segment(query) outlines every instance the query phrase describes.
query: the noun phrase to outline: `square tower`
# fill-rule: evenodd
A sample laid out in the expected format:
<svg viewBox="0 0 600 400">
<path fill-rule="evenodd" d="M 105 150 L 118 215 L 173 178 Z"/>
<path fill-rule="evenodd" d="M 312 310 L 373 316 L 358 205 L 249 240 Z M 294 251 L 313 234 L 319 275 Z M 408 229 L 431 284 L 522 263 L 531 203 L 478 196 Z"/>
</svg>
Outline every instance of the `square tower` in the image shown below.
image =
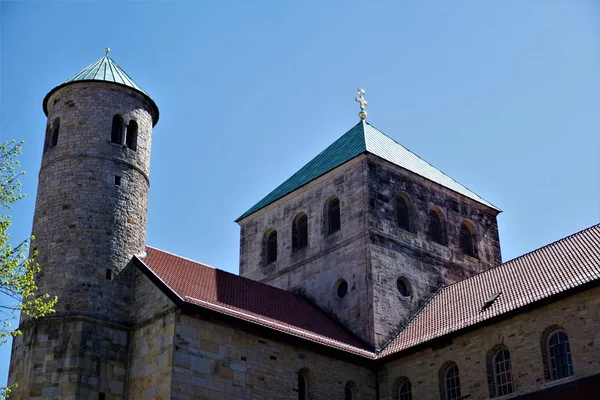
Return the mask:
<svg viewBox="0 0 600 400">
<path fill-rule="evenodd" d="M 452 283 L 497 265 L 501 262 L 496 216 L 500 211 L 488 202 L 436 169 L 366 122 L 361 121 L 237 220 L 241 227 L 240 254 L 240 275 L 302 294 L 372 346 L 379 349 L 388 342 L 402 325 L 443 285 Z"/>
</svg>

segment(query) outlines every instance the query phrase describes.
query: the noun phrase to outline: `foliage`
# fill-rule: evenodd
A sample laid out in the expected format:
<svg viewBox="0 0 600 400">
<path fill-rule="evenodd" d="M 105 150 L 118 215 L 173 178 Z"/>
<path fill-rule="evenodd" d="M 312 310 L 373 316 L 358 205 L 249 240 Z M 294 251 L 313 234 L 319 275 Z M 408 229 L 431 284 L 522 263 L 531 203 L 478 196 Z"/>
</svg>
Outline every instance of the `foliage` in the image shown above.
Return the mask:
<svg viewBox="0 0 600 400">
<path fill-rule="evenodd" d="M 48 293 L 38 294 L 35 276 L 40 270 L 39 264 L 35 261 L 36 251 L 29 253 L 30 237 L 13 247 L 9 240 L 10 236 L 8 230 L 12 223 L 11 216 L 7 214 L 14 203 L 25 196 L 21 191 L 20 177 L 24 175 L 17 157 L 21 154 L 23 142 L 10 141 L 0 144 L 0 293 L 5 297 L 13 300 L 12 304 L 5 304 L 4 298 L 0 307 L 0 344 L 6 342 L 9 335 L 15 336 L 21 333 L 18 329 L 14 330 L 11 327 L 11 320 L 15 320 L 16 312 L 20 311 L 33 318 L 37 318 L 54 312 L 54 307 L 58 300 L 56 296 L 52 296 Z M 0 388 L 0 396 L 7 397 L 11 387 L 7 388 Z"/>
</svg>

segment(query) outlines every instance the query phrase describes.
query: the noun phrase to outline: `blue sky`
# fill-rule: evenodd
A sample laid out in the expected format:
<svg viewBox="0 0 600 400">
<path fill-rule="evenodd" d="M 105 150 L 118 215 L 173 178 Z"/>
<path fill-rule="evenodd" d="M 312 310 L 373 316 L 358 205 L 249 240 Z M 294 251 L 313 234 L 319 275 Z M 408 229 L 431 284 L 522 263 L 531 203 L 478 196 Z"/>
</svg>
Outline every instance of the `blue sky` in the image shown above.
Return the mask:
<svg viewBox="0 0 600 400">
<path fill-rule="evenodd" d="M 510 2 L 219 1 L 169 2 L 0 2 L 0 138 L 27 141 L 21 161 L 27 173 L 22 186 L 28 197 L 14 206 L 12 235 L 15 242 L 30 235 L 45 124 L 41 101 L 49 90 L 105 54 L 104 47 L 112 47 L 111 56 L 158 104 L 162 116 L 153 134 L 147 244 L 237 273 L 239 253 L 239 229 L 234 220 L 357 122 L 356 86 L 365 87 L 370 123 L 504 211 L 498 218 L 503 257 L 506 261 L 600 221 L 600 4 L 594 1 Z M 6 380 L 10 346 L 0 347 L 0 383 Z"/>
</svg>

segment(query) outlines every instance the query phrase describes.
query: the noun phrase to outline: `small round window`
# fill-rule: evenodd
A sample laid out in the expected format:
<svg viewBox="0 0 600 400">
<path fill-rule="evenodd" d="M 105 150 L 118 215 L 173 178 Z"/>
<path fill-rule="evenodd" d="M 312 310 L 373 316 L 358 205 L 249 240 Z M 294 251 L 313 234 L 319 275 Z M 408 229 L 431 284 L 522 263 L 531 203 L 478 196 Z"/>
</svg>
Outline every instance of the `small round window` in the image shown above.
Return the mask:
<svg viewBox="0 0 600 400">
<path fill-rule="evenodd" d="M 397 281 L 397 288 L 399 292 L 402 296 L 409 296 L 411 295 L 410 286 L 408 282 L 405 278 L 400 277 Z"/>
<path fill-rule="evenodd" d="M 344 298 L 348 291 L 348 282 L 343 279 L 342 279 L 338 282 L 336 292 L 337 290 L 337 296 L 340 298 Z"/>
</svg>

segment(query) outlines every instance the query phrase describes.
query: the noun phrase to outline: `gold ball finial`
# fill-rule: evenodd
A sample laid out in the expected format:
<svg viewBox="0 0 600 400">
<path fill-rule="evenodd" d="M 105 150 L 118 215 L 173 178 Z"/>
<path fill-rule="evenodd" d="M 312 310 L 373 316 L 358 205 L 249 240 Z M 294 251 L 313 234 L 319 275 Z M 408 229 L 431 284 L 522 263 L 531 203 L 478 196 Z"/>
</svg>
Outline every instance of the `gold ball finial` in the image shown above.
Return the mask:
<svg viewBox="0 0 600 400">
<path fill-rule="evenodd" d="M 110 49 L 111 48 L 107 47 L 106 46 L 105 51 L 107 57 L 110 52 Z"/>
<path fill-rule="evenodd" d="M 360 111 L 358 115 L 361 120 L 365 120 L 367 116 L 367 112 L 365 111 Z"/>
</svg>

